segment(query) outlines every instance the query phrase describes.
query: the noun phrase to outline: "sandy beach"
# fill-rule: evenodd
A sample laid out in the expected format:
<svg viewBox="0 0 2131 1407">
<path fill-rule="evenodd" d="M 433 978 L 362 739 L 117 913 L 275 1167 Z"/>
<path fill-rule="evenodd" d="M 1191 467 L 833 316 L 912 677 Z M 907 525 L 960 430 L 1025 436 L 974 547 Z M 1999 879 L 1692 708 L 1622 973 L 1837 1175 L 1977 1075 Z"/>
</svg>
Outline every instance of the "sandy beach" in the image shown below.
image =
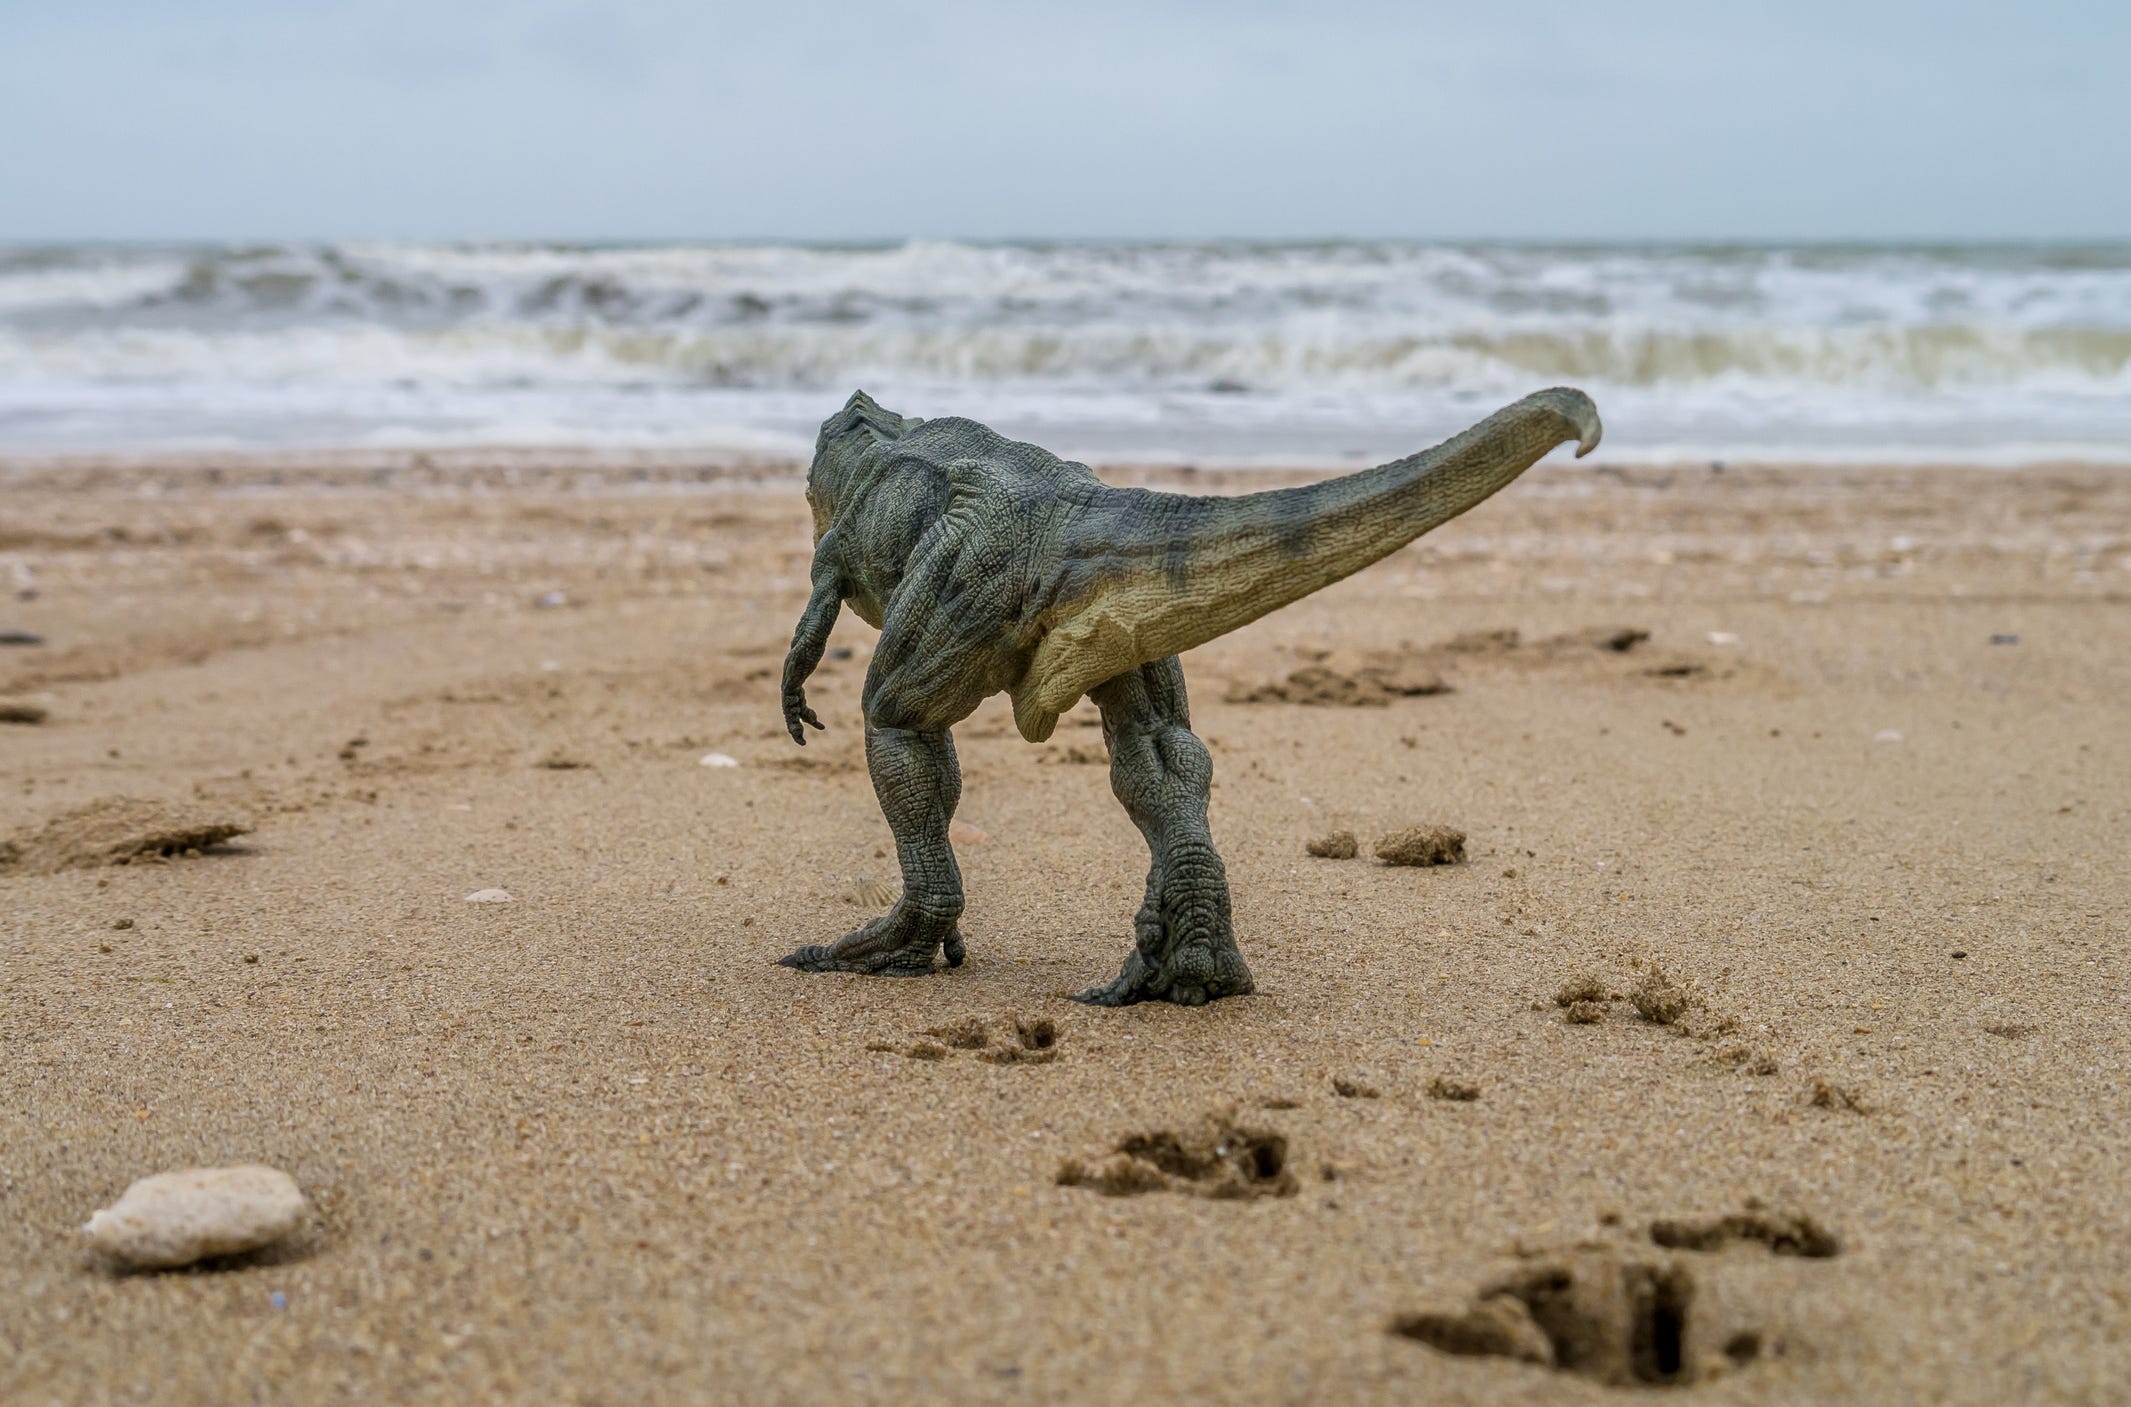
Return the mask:
<svg viewBox="0 0 2131 1407">
<path fill-rule="evenodd" d="M 1092 706 L 1031 747 L 995 699 L 959 730 L 968 964 L 921 980 L 800 975 L 774 960 L 866 919 L 895 866 L 863 765 L 857 704 L 873 634 L 847 613 L 811 694 L 829 730 L 800 751 L 779 724 L 776 673 L 807 591 L 808 521 L 792 467 L 465 454 L 273 461 L 20 461 L 0 468 L 0 626 L 42 638 L 0 650 L 0 730 L 0 1400 L 11 1404 L 307 1402 L 1601 1402 L 1619 1391 L 1580 1373 L 1434 1347 L 1391 1326 L 1456 1323 L 1494 1286 L 1562 1278 L 1660 1284 L 1661 1373 L 1704 1402 L 2122 1402 L 2131 1391 L 2131 987 L 2131 477 L 2113 468 L 1604 468 L 1548 462 L 1481 508 L 1344 583 L 1186 657 L 1196 724 L 1216 760 L 1212 819 L 1259 994 L 1202 1008 L 1086 1009 L 1065 995 L 1116 975 L 1144 878 L 1145 849 L 1110 793 Z M 78 1228 L 141 1175 L 239 1161 L 287 1169 L 315 1210 L 285 1249 L 195 1272 L 116 1276 L 89 1259 Z M 1136 1194 L 1099 1176 L 1129 1145 L 1252 1155 Z M 1466 832 L 1465 864 L 1401 869 L 1369 858 L 1377 836 L 1422 823 Z M 1295 476 L 1118 470 L 1112 481 L 1225 493 Z M 1837 1253 L 1791 1255 L 1767 1226 L 1809 1219 Z M 1358 859 L 1312 858 L 1305 843 L 1341 828 L 1361 838 Z"/>
</svg>

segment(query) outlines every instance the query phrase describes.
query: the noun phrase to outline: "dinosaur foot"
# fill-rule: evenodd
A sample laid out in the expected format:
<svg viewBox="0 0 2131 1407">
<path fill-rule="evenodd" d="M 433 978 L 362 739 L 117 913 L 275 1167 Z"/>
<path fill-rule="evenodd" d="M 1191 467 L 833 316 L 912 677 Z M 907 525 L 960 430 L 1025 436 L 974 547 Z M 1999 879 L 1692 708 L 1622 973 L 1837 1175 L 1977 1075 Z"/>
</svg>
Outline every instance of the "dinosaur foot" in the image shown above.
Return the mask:
<svg viewBox="0 0 2131 1407">
<path fill-rule="evenodd" d="M 829 945 L 805 945 L 778 961 L 781 966 L 809 972 L 846 972 L 887 976 L 923 976 L 934 972 L 934 957 L 943 950 L 948 968 L 960 967 L 967 952 L 954 920 L 918 915 L 899 903 L 896 909 Z"/>
<path fill-rule="evenodd" d="M 1095 1006 L 1120 1007 L 1146 1001 L 1164 1001 L 1195 1007 L 1224 997 L 1251 994 L 1256 988 L 1242 956 L 1231 940 L 1224 944 L 1191 941 L 1176 946 L 1160 964 L 1149 963 L 1138 948 L 1128 955 L 1117 980 L 1076 994 L 1074 1000 Z"/>
</svg>

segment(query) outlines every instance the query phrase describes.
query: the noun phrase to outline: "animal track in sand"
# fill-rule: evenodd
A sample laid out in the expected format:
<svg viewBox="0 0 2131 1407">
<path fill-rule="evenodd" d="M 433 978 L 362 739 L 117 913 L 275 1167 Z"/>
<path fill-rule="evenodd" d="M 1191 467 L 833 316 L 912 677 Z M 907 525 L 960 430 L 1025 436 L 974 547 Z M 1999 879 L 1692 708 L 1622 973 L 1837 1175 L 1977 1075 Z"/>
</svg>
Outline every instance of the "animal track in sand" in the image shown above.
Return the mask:
<svg viewBox="0 0 2131 1407">
<path fill-rule="evenodd" d="M 1232 1113 L 1217 1113 L 1181 1130 L 1162 1129 L 1130 1135 L 1116 1143 L 1114 1151 L 1092 1164 L 1073 1158 L 1061 1164 L 1055 1179 L 1059 1186 L 1088 1188 L 1108 1196 L 1128 1196 L 1168 1190 L 1222 1201 L 1294 1196 L 1299 1185 L 1290 1167 L 1287 1137 L 1277 1132 L 1236 1124 Z"/>
<path fill-rule="evenodd" d="M 1317 650 L 1303 652 L 1309 662 L 1283 677 L 1254 684 L 1233 681 L 1223 696 L 1231 704 L 1284 703 L 1317 706 L 1383 706 L 1393 699 L 1450 693 L 1450 686 L 1434 671 L 1418 664 L 1403 652 L 1377 651 L 1355 658 Z"/>
<path fill-rule="evenodd" d="M 1639 659 L 1649 658 L 1641 649 L 1651 638 L 1650 630 L 1637 626 L 1611 625 L 1588 627 L 1532 641 L 1524 640 L 1516 629 L 1477 630 L 1463 633 L 1434 646 L 1429 653 L 1470 658 L 1489 658 L 1529 665 L 1570 663 L 1586 659 L 1637 654 Z M 1652 677 L 1692 677 L 1710 673 L 1708 665 L 1685 656 L 1669 655 L 1634 671 Z"/>
<path fill-rule="evenodd" d="M 1771 1212 L 1750 1199 L 1744 1211 L 1706 1220 L 1660 1219 L 1652 1222 L 1648 1232 L 1653 1243 L 1669 1249 L 1711 1252 L 1739 1243 L 1759 1243 L 1772 1253 L 1814 1259 L 1833 1258 L 1841 1253 L 1840 1239 L 1807 1214 Z"/>
<path fill-rule="evenodd" d="M 1700 1295 L 1696 1274 L 1685 1262 L 1587 1241 L 1565 1255 L 1546 1257 L 1484 1285 L 1463 1311 L 1403 1314 L 1392 1321 L 1391 1331 L 1454 1355 L 1507 1357 L 1574 1373 L 1614 1386 L 1672 1386 L 1714 1377 L 1759 1358 L 1776 1341 L 1759 1326 L 1738 1321 L 1735 1303 L 1719 1295 Z M 1655 1219 L 1647 1232 L 1653 1243 L 1668 1250 L 1710 1254 L 1735 1245 L 1758 1245 L 1774 1255 L 1826 1260 L 1841 1253 L 1839 1237 L 1802 1212 L 1773 1212 L 1751 1198 L 1743 1211 L 1709 1219 Z"/>
<path fill-rule="evenodd" d="M 1390 1330 L 1453 1355 L 1505 1357 L 1573 1373 L 1613 1386 L 1662 1386 L 1689 1383 L 1698 1377 L 1700 1345 L 1693 1315 L 1696 1286 L 1694 1274 L 1678 1262 L 1625 1258 L 1610 1252 L 1590 1251 L 1524 1268 L 1483 1287 L 1466 1310 L 1450 1313 L 1411 1313 L 1397 1317 Z"/>
<path fill-rule="evenodd" d="M 1668 1387 L 1715 1378 L 1760 1358 L 1772 1342 L 1764 1330 L 1698 1308 L 1698 1279 L 1686 1265 L 1672 1259 L 1649 1259 L 1596 1248 L 1528 1266 L 1485 1286 L 1462 1312 L 1400 1314 L 1390 1326 L 1392 1332 L 1453 1355 L 1505 1357 L 1575 1374 L 1612 1387 Z"/>
<path fill-rule="evenodd" d="M 1061 1027 L 1051 1017 L 1010 1014 L 996 1020 L 974 1015 L 929 1030 L 905 1045 L 879 1041 L 869 1043 L 868 1049 L 923 1060 L 946 1060 L 955 1052 L 970 1053 L 983 1062 L 1004 1065 L 1049 1063 L 1060 1056 Z"/>
</svg>

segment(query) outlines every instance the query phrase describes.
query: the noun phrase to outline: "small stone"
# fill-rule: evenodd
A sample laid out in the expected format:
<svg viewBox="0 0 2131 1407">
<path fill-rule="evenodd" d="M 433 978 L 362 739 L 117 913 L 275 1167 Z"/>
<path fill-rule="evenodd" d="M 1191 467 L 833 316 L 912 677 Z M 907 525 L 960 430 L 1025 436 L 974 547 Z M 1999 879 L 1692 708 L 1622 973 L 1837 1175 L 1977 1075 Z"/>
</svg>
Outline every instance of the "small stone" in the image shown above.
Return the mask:
<svg viewBox="0 0 2131 1407">
<path fill-rule="evenodd" d="M 1431 866 L 1463 863 L 1466 834 L 1453 828 L 1438 826 L 1415 826 L 1381 838 L 1375 852 L 1379 859 L 1396 866 Z"/>
<path fill-rule="evenodd" d="M 1903 741 L 1904 736 L 1901 731 L 1893 729 L 1884 729 L 1875 734 L 1875 741 L 1881 743 L 1899 743 Z"/>
<path fill-rule="evenodd" d="M 1454 1102 L 1471 1102 L 1479 1099 L 1481 1091 L 1477 1084 L 1445 1076 L 1437 1076 L 1430 1082 L 1427 1092 L 1431 1098 Z"/>
<path fill-rule="evenodd" d="M 720 752 L 712 752 L 704 754 L 700 759 L 698 764 L 706 767 L 727 768 L 732 768 L 740 765 L 737 759 L 727 754 Z"/>
<path fill-rule="evenodd" d="M 48 718 L 48 710 L 41 705 L 18 701 L 0 701 L 0 723 L 31 725 L 40 724 Z"/>
<path fill-rule="evenodd" d="M 136 921 L 130 917 L 122 917 L 113 921 L 112 928 L 120 931 L 133 929 Z"/>
<path fill-rule="evenodd" d="M 17 629 L 0 629 L 0 646 L 10 646 L 31 647 L 40 646 L 45 643 L 44 637 L 29 631 Z"/>
<path fill-rule="evenodd" d="M 565 592 L 558 590 L 551 590 L 537 597 L 533 603 L 536 609 L 551 609 L 563 607 L 569 604 L 569 598 Z"/>
<path fill-rule="evenodd" d="M 509 891 L 499 888 L 485 888 L 466 895 L 465 902 L 485 904 L 502 904 L 515 902 L 515 898 Z"/>
<path fill-rule="evenodd" d="M 1305 843 L 1306 852 L 1315 857 L 1344 860 L 1353 858 L 1359 853 L 1359 841 L 1352 831 L 1341 829 Z"/>
<path fill-rule="evenodd" d="M 2010 646 L 2019 644 L 2020 638 L 2017 634 L 2003 633 L 1998 633 L 1990 636 L 1990 644 L 1994 646 Z"/>
<path fill-rule="evenodd" d="M 1707 633 L 1707 642 L 1714 646 L 1733 646 L 1739 643 L 1740 638 L 1737 633 L 1728 631 L 1712 631 Z"/>
<path fill-rule="evenodd" d="M 83 1230 L 94 1249 L 128 1269 L 164 1269 L 184 1266 L 211 1257 L 233 1255 L 262 1248 L 285 1238 L 296 1226 L 307 1204 L 295 1181 L 284 1172 L 256 1164 L 222 1168 L 193 1168 L 156 1175 L 134 1182 L 113 1206 L 95 1212 Z"/>
</svg>

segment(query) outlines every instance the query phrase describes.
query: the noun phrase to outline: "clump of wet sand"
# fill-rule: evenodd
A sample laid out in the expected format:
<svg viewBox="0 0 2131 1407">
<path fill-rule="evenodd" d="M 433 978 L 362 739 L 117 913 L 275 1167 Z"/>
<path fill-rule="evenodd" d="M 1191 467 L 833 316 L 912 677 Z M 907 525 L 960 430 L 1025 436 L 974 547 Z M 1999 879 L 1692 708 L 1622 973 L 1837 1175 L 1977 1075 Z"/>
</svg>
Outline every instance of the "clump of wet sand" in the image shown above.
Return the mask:
<svg viewBox="0 0 2131 1407">
<path fill-rule="evenodd" d="M 1359 841 L 1351 830 L 1339 829 L 1305 843 L 1306 852 L 1314 857 L 1334 859 L 1353 859 L 1359 852 Z"/>
<path fill-rule="evenodd" d="M 1593 974 L 1584 973 L 1573 976 L 1558 989 L 1553 999 L 1556 1006 L 1564 1008 L 1572 1007 L 1579 1003 L 1602 1003 L 1608 999 L 1609 991 L 1607 984 Z"/>
<path fill-rule="evenodd" d="M 1694 998 L 1687 988 L 1671 979 L 1658 964 L 1652 963 L 1644 972 L 1630 996 L 1638 1014 L 1645 1020 L 1654 1024 L 1670 1026 L 1679 1022 L 1693 1004 Z"/>
<path fill-rule="evenodd" d="M 162 802 L 137 798 L 110 797 L 68 810 L 39 826 L 0 842 L 0 866 L 35 873 L 190 858 L 252 830 L 249 822 Z"/>
<path fill-rule="evenodd" d="M 1432 866 L 1458 864 L 1464 862 L 1466 835 L 1462 831 L 1446 826 L 1413 826 L 1380 838 L 1375 852 L 1378 859 L 1395 866 Z"/>
</svg>

